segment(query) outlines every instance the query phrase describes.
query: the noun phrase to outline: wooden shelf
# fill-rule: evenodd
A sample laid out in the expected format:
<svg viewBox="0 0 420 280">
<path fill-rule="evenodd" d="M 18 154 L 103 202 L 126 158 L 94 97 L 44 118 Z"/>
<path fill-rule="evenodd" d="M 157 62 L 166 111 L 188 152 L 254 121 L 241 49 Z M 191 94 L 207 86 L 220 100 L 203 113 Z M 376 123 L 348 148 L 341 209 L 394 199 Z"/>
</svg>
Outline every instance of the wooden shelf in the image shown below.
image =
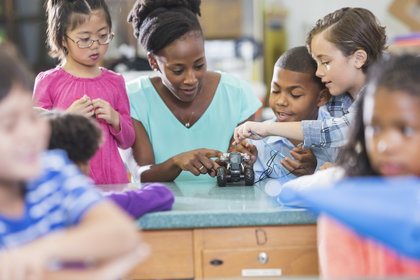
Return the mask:
<svg viewBox="0 0 420 280">
<path fill-rule="evenodd" d="M 318 275 L 318 259 L 316 243 L 316 225 L 281 225 L 277 226 L 249 227 L 207 228 L 172 230 L 142 230 L 142 237 L 149 245 L 151 249 L 151 255 L 147 260 L 136 267 L 124 279 L 194 279 L 242 277 L 248 271 L 259 273 L 276 272 L 287 277 Z M 267 263 L 259 261 L 259 257 L 262 253 L 267 255 Z"/>
</svg>

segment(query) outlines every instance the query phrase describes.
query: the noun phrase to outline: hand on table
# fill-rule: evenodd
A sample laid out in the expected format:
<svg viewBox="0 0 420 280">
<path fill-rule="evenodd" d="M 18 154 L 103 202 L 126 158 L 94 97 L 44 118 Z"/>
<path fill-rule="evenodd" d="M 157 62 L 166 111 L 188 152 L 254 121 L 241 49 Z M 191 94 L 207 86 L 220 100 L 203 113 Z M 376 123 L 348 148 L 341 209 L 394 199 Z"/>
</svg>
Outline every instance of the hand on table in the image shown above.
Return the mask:
<svg viewBox="0 0 420 280">
<path fill-rule="evenodd" d="M 182 153 L 174 157 L 175 163 L 178 167 L 185 171 L 188 171 L 197 176 L 201 174 L 208 174 L 212 177 L 216 176 L 216 170 L 219 165 L 214 161 L 210 158 L 219 157 L 224 153 L 219 151 L 203 148 L 198 149 Z"/>
</svg>

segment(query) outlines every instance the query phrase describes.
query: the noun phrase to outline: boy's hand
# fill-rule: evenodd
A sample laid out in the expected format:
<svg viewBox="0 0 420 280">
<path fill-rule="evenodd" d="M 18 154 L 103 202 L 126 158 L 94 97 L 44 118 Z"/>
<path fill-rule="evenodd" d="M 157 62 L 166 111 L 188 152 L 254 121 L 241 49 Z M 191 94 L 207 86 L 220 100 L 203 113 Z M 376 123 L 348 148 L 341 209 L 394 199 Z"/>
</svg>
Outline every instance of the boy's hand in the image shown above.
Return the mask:
<svg viewBox="0 0 420 280">
<path fill-rule="evenodd" d="M 235 128 L 234 135 L 234 143 L 232 144 L 239 144 L 243 139 L 248 138 L 257 140 L 260 138 L 254 134 L 256 134 L 263 138 L 267 136 L 266 125 L 266 123 L 248 121 L 244 123 Z"/>
<path fill-rule="evenodd" d="M 319 170 L 324 170 L 335 166 L 335 164 L 330 162 L 326 162 L 321 166 L 320 166 Z"/>
<path fill-rule="evenodd" d="M 296 176 L 300 176 L 313 174 L 316 168 L 317 164 L 317 160 L 311 149 L 303 149 L 299 146 L 294 148 L 290 153 L 295 160 L 291 159 L 287 157 L 281 161 L 282 165 L 289 171 Z"/>
<path fill-rule="evenodd" d="M 212 177 L 216 176 L 216 170 L 219 165 L 210 158 L 215 157 L 220 157 L 223 153 L 219 151 L 215 150 L 205 149 L 207 148 L 198 149 L 182 153 L 174 157 L 175 164 L 181 169 L 185 171 L 188 171 L 192 173 L 196 176 L 203 174 L 208 174 Z"/>
<path fill-rule="evenodd" d="M 100 98 L 96 99 L 95 98 L 92 102 L 96 116 L 97 118 L 105 120 L 108 124 L 111 124 L 114 129 L 117 133 L 120 131 L 120 116 L 118 112 L 112 108 L 112 106 L 106 101 Z"/>
<path fill-rule="evenodd" d="M 237 151 L 243 153 L 248 153 L 246 154 L 250 155 L 250 160 L 248 163 L 249 165 L 253 165 L 257 159 L 258 155 L 258 151 L 255 145 L 252 144 L 245 140 L 242 140 L 237 146 Z"/>
<path fill-rule="evenodd" d="M 40 280 L 44 278 L 43 276 L 45 271 L 47 268 L 47 260 L 44 255 L 42 251 L 34 250 L 32 248 L 32 244 L 8 250 L 2 251 L 0 255 L 0 280 L 7 279 L 14 280 L 29 279 Z"/>
<path fill-rule="evenodd" d="M 126 274 L 135 266 L 146 259 L 149 255 L 150 251 L 150 247 L 145 243 L 144 243 L 130 253 L 124 256 L 108 262 L 100 264 L 98 268 L 96 273 L 97 277 L 91 277 L 90 279 L 112 280 L 117 279 L 121 279 L 120 277 Z"/>
<path fill-rule="evenodd" d="M 85 95 L 84 96 L 80 98 L 75 100 L 66 110 L 68 112 L 73 113 L 80 114 L 86 117 L 92 117 L 94 114 L 94 107 L 92 103 L 92 101 L 89 96 Z"/>
</svg>

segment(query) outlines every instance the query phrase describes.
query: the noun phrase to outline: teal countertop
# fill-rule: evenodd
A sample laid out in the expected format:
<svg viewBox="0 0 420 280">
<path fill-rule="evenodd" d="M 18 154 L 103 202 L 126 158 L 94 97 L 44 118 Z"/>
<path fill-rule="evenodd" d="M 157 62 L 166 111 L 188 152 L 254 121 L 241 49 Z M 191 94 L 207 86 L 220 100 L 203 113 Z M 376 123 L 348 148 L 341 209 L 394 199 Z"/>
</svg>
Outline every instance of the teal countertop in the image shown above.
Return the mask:
<svg viewBox="0 0 420 280">
<path fill-rule="evenodd" d="M 172 211 L 168 211 L 149 213 L 139 218 L 137 222 L 142 229 L 170 229 L 193 228 L 220 227 L 251 226 L 283 225 L 298 224 L 315 224 L 316 220 L 315 216 L 304 209 L 298 208 L 291 208 L 279 205 L 275 202 L 274 198 L 267 194 L 264 181 L 253 186 L 243 186 L 243 181 L 241 184 L 229 185 L 225 187 L 218 187 L 215 181 L 185 181 L 181 182 L 164 183 L 173 191 L 175 199 Z"/>
</svg>

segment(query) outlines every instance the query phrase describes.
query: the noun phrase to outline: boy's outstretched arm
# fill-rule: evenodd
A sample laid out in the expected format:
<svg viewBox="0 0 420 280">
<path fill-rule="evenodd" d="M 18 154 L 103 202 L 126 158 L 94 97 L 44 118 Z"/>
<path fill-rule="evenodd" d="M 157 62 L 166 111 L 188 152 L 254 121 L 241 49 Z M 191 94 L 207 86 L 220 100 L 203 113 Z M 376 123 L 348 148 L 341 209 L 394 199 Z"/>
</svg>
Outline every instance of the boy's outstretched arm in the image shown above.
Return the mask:
<svg viewBox="0 0 420 280">
<path fill-rule="evenodd" d="M 48 271 L 45 276 L 42 280 L 75 280 L 73 279 L 82 280 L 112 280 L 119 279 L 124 276 L 137 264 L 142 261 L 149 252 L 149 248 L 144 246 L 140 246 L 137 250 L 128 255 L 111 260 L 105 263 L 99 265 L 92 268 L 82 270 L 80 269 L 52 271 Z"/>
<path fill-rule="evenodd" d="M 96 261 L 105 261 L 129 253 L 141 243 L 139 231 L 131 219 L 121 210 L 112 203 L 104 201 L 94 205 L 86 212 L 77 226 L 51 236 L 43 245 L 51 257 L 60 260 L 79 260 L 85 258 Z M 59 249 L 55 244 L 60 244 Z"/>
<path fill-rule="evenodd" d="M 246 122 L 242 124 L 235 128 L 234 137 L 234 144 L 239 144 L 243 139 L 248 138 L 258 140 L 260 135 L 261 138 L 272 135 L 275 136 L 280 136 L 291 139 L 302 141 L 304 140 L 303 130 L 301 126 L 301 122 Z M 254 135 L 257 134 L 258 136 Z"/>
</svg>

